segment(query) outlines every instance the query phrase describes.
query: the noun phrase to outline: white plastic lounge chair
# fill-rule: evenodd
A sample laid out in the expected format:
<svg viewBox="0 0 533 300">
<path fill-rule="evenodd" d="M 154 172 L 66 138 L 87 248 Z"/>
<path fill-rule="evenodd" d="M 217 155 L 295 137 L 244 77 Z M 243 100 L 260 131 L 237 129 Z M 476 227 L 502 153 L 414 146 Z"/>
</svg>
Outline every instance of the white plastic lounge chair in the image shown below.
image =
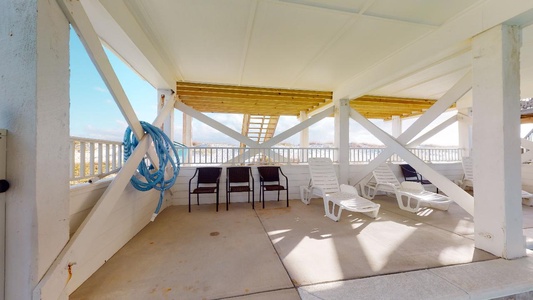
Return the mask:
<svg viewBox="0 0 533 300">
<path fill-rule="evenodd" d="M 339 186 L 335 171 L 332 162 L 329 158 L 309 158 L 309 168 L 311 177 L 310 186 L 300 186 L 301 198 L 303 203 L 309 204 L 313 194 L 323 198 L 325 211 L 326 216 L 335 221 L 339 220 L 343 209 L 350 211 L 362 213 L 371 217 L 376 218 L 379 211 L 380 205 L 359 196 L 355 187 L 343 184 Z"/>
<path fill-rule="evenodd" d="M 376 168 L 373 172 L 372 178 L 365 184 L 360 185 L 364 198 L 373 199 L 377 192 L 381 191 L 383 192 L 395 194 L 400 209 L 416 213 L 423 207 L 428 207 L 443 210 L 448 210 L 451 200 L 446 196 L 428 191 L 427 192 L 419 182 L 409 182 L 405 181 L 400 184 L 398 180 L 394 174 L 386 164 L 382 164 Z"/>
<path fill-rule="evenodd" d="M 462 163 L 464 174 L 463 179 L 459 181 L 459 186 L 464 189 L 468 187 L 473 189 L 474 178 L 473 173 L 473 161 L 471 157 L 462 157 Z M 523 190 L 521 191 L 522 205 L 533 206 L 533 194 Z"/>
<path fill-rule="evenodd" d="M 469 188 L 473 189 L 473 182 L 474 178 L 473 173 L 473 161 L 471 157 L 463 157 L 462 160 L 462 165 L 464 173 L 463 179 L 459 181 L 459 186 L 463 189 Z"/>
<path fill-rule="evenodd" d="M 533 206 L 533 194 L 526 191 L 522 190 L 522 204 L 528 206 Z"/>
</svg>

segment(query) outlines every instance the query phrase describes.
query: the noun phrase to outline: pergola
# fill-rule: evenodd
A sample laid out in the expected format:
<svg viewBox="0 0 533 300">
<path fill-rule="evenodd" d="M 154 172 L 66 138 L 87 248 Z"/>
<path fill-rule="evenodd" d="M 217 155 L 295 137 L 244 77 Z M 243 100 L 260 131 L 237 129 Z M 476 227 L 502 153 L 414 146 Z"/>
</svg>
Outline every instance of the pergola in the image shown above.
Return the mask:
<svg viewBox="0 0 533 300">
<path fill-rule="evenodd" d="M 525 256 L 521 222 L 520 190 L 520 98 L 530 98 L 533 91 L 533 31 L 533 2 L 516 0 L 408 1 L 367 0 L 330 2 L 325 0 L 180 1 L 108 0 L 55 1 L 33 0 L 22 3 L 1 2 L 0 80 L 2 87 L 1 127 L 8 129 L 7 174 L 14 187 L 6 195 L 7 232 L 5 294 L 7 299 L 63 299 L 91 273 L 97 263 L 90 263 L 92 248 L 106 228 L 101 227 L 125 189 L 138 163 L 147 154 L 155 160 L 150 144 L 103 50 L 104 43 L 158 90 L 159 113 L 153 124 L 172 134 L 174 107 L 250 147 L 270 147 L 328 116 L 335 116 L 335 142 L 339 150 L 338 164 L 340 181 L 349 182 L 349 119 L 354 119 L 388 147 L 375 160 L 360 168 L 367 174 L 393 154 L 398 154 L 475 218 L 475 247 L 508 259 Z M 141 143 L 74 235 L 68 236 L 68 117 L 69 101 L 68 43 L 69 23 L 77 32 L 129 125 Z M 456 120 L 459 124 L 462 146 L 468 154 L 475 154 L 474 164 L 476 199 L 407 150 Z M 299 115 L 301 123 L 275 136 L 254 140 L 202 114 L 207 111 L 265 115 Z M 375 126 L 368 118 L 399 119 L 407 115 L 420 114 L 417 122 L 393 137 Z M 440 115 L 454 105 L 460 113 L 418 138 L 414 138 Z M 129 224 L 146 225 L 134 209 L 115 230 L 122 230 L 121 241 L 130 234 Z M 355 183 L 363 178 L 351 178 Z"/>
</svg>

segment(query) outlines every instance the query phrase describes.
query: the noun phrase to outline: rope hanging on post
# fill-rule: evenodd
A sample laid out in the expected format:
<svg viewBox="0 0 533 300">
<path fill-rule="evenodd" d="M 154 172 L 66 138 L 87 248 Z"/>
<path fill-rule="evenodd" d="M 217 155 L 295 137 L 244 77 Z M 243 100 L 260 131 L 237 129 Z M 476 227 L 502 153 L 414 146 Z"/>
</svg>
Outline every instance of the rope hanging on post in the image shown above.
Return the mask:
<svg viewBox="0 0 533 300">
<path fill-rule="evenodd" d="M 159 161 L 160 162 L 156 170 L 152 164 L 148 166 L 146 162 L 148 158 L 142 159 L 137 169 L 138 173 L 144 178 L 144 181 L 133 175 L 130 181 L 133 186 L 138 190 L 143 191 L 147 191 L 153 188 L 161 192 L 158 204 L 154 213 L 151 219 L 153 221 L 161 209 L 165 190 L 169 189 L 174 185 L 180 169 L 178 154 L 170 139 L 161 129 L 141 120 L 140 124 L 147 135 L 148 133 L 152 139 Z M 130 127 L 125 130 L 124 141 L 124 161 L 127 160 L 137 146 L 139 142 L 133 133 Z M 170 179 L 165 179 L 165 171 L 168 164 L 172 167 L 173 175 Z"/>
</svg>

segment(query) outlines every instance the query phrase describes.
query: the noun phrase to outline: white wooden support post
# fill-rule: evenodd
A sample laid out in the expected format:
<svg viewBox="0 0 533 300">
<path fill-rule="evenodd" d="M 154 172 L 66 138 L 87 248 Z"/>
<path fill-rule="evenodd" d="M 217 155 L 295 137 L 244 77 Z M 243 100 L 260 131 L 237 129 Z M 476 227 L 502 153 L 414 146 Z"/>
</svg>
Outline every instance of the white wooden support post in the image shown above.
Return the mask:
<svg viewBox="0 0 533 300">
<path fill-rule="evenodd" d="M 466 157 L 470 156 L 470 154 L 472 147 L 472 124 L 471 120 L 472 110 L 471 108 L 464 108 L 458 110 L 458 130 L 459 146 L 463 151 L 463 156 Z"/>
<path fill-rule="evenodd" d="M 339 166 L 339 184 L 347 184 L 349 177 L 349 122 L 350 112 L 349 99 L 340 99 L 335 101 L 335 140 L 334 142 L 335 146 L 338 150 L 337 159 Z"/>
<path fill-rule="evenodd" d="M 475 37 L 472 44 L 473 64 L 473 128 L 475 211 L 475 243 L 476 247 L 507 259 L 511 259 L 525 256 L 525 242 L 522 229 L 520 140 L 520 62 L 521 30 L 518 26 L 498 25 Z"/>
<path fill-rule="evenodd" d="M 6 206 L 5 299 L 31 299 L 33 289 L 69 239 L 69 24 L 56 2 L 43 0 L 0 1 L 0 115 L 0 128 L 7 129 L 11 140 L 7 144 L 7 179 L 12 186 L 5 194 Z"/>
<path fill-rule="evenodd" d="M 300 148 L 308 148 L 309 146 L 309 130 L 307 127 L 300 132 Z M 300 111 L 299 121 L 302 122 L 303 122 L 308 119 L 308 116 L 306 111 Z"/>
<path fill-rule="evenodd" d="M 158 114 L 160 113 L 166 103 L 170 101 L 174 102 L 174 96 L 172 91 L 168 89 L 157 89 L 158 99 Z M 163 132 L 174 142 L 174 109 L 169 114 L 169 115 L 164 122 L 162 128 Z"/>
<path fill-rule="evenodd" d="M 183 126 L 182 131 L 183 129 L 182 136 L 182 143 L 188 147 L 192 147 L 192 120 L 193 118 L 187 114 L 183 112 Z"/>
<path fill-rule="evenodd" d="M 309 148 L 309 128 L 304 128 L 300 133 L 300 145 L 299 145 L 301 149 L 301 161 L 308 161 L 308 149 L 305 148 Z M 302 122 L 306 121 L 308 118 L 307 112 L 305 111 L 300 111 L 299 121 Z"/>
<path fill-rule="evenodd" d="M 400 116 L 392 116 L 392 121 L 391 119 L 392 125 L 392 135 L 394 138 L 398 138 L 401 135 L 402 131 L 402 118 L 401 120 Z"/>
</svg>

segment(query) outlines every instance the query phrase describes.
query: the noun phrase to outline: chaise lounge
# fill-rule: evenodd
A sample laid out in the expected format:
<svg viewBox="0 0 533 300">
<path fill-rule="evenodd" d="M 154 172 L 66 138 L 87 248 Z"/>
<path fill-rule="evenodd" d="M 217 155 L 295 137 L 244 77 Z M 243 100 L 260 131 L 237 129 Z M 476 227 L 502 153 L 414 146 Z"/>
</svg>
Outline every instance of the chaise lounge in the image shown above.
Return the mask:
<svg viewBox="0 0 533 300">
<path fill-rule="evenodd" d="M 362 213 L 375 219 L 379 211 L 380 205 L 375 203 L 360 196 L 355 187 L 343 184 L 339 186 L 336 174 L 332 162 L 329 158 L 309 158 L 308 162 L 311 178 L 309 186 L 301 186 L 300 189 L 302 202 L 306 204 L 310 204 L 311 196 L 315 195 L 323 198 L 325 211 L 326 216 L 335 221 L 339 220 L 343 210 Z"/>
<path fill-rule="evenodd" d="M 363 196 L 368 199 L 373 199 L 377 193 L 381 191 L 387 193 L 394 194 L 397 200 L 400 209 L 407 211 L 416 213 L 423 207 L 428 207 L 443 210 L 448 210 L 451 200 L 446 196 L 428 191 L 427 192 L 419 182 L 409 182 L 405 181 L 400 184 L 400 183 L 387 164 L 382 164 L 375 169 L 371 178 L 367 183 L 360 185 Z"/>
</svg>

